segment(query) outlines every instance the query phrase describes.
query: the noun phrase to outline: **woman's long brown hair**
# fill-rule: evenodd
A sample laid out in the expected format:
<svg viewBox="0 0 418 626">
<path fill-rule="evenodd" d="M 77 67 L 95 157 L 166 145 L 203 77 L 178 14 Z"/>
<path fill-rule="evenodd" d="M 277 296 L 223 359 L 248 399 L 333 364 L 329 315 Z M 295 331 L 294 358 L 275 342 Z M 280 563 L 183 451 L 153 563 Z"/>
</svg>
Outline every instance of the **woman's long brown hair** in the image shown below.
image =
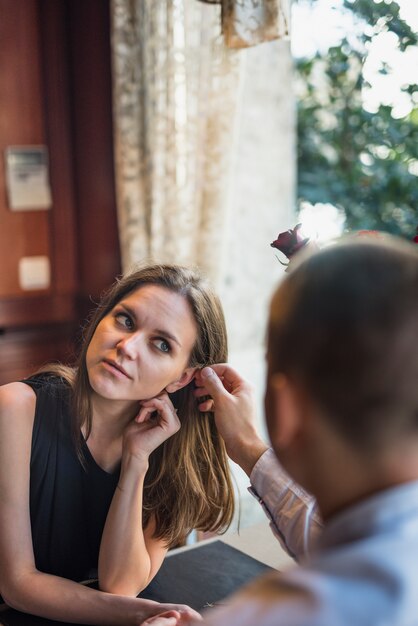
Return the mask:
<svg viewBox="0 0 418 626">
<path fill-rule="evenodd" d="M 153 518 L 155 522 L 155 536 L 165 540 L 169 547 L 182 542 L 192 529 L 220 532 L 226 530 L 231 522 L 234 511 L 234 498 L 229 466 L 224 444 L 216 429 L 213 413 L 201 413 L 193 395 L 193 382 L 171 395 L 171 399 L 178 412 L 181 428 L 150 455 L 149 466 L 145 479 L 143 505 L 144 527 Z M 73 393 L 72 431 L 75 448 L 80 461 L 84 463 L 82 447 L 83 441 L 81 432 L 82 426 L 88 439 L 92 426 L 91 391 L 86 364 L 86 352 L 99 322 L 128 294 L 146 285 L 158 285 L 182 295 L 188 301 L 196 321 L 197 339 L 191 354 L 189 367 L 202 367 L 227 360 L 227 337 L 224 317 L 220 301 L 207 282 L 194 270 L 174 265 L 149 265 L 140 268 L 116 281 L 109 291 L 105 293 L 85 328 L 81 351 L 75 368 L 58 365 L 41 368 L 64 378 L 71 386 Z"/>
</svg>

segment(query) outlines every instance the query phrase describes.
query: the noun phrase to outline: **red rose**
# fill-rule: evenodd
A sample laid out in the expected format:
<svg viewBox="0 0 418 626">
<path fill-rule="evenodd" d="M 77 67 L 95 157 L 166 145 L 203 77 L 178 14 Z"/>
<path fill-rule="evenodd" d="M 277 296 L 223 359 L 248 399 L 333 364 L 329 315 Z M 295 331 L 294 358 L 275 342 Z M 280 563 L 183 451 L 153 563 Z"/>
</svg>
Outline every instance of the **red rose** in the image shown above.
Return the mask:
<svg viewBox="0 0 418 626">
<path fill-rule="evenodd" d="M 416 230 L 417 233 L 415 237 L 413 238 L 413 242 L 418 244 L 418 226 Z"/>
<path fill-rule="evenodd" d="M 275 248 L 280 251 L 290 260 L 293 255 L 306 244 L 309 242 L 309 238 L 304 238 L 300 231 L 302 224 L 297 224 L 294 229 L 290 229 L 279 234 L 276 240 L 271 243 L 271 247 Z"/>
</svg>

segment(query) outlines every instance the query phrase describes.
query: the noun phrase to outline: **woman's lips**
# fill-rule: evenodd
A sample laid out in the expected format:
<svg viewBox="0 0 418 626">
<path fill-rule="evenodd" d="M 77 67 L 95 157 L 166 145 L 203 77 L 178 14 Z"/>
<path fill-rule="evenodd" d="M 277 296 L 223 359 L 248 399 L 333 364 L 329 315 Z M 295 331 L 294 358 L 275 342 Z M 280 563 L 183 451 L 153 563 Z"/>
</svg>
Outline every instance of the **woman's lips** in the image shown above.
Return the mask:
<svg viewBox="0 0 418 626">
<path fill-rule="evenodd" d="M 131 377 L 126 371 L 123 367 L 114 361 L 108 359 L 104 359 L 103 362 L 107 369 L 113 373 L 119 374 L 121 376 L 131 379 Z"/>
</svg>

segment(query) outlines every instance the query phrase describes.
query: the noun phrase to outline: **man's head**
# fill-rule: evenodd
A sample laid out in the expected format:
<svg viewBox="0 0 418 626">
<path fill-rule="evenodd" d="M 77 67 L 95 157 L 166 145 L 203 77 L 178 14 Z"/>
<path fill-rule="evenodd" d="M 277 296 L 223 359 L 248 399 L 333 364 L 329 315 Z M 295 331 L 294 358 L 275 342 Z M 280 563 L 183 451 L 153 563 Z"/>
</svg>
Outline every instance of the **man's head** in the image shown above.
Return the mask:
<svg viewBox="0 0 418 626">
<path fill-rule="evenodd" d="M 269 388 L 266 404 L 268 424 L 272 440 L 282 437 L 277 399 L 284 382 L 297 390 L 299 399 L 315 407 L 326 425 L 341 439 L 360 452 L 375 452 L 396 439 L 418 434 L 418 247 L 388 236 L 372 239 L 348 239 L 305 259 L 288 275 L 273 297 L 270 316 L 268 350 Z"/>
</svg>

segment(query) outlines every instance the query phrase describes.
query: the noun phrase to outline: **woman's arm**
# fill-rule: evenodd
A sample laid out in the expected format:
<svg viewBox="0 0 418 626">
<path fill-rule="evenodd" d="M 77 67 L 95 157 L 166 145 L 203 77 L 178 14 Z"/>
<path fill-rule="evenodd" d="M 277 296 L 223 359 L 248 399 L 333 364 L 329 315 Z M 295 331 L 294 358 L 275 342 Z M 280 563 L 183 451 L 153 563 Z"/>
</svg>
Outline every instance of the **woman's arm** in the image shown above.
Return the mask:
<svg viewBox="0 0 418 626">
<path fill-rule="evenodd" d="M 99 558 L 99 585 L 102 590 L 123 595 L 135 596 L 144 589 L 155 575 L 160 567 L 167 551 L 167 546 L 160 540 L 152 539 L 154 525 L 150 524 L 143 531 L 142 522 L 143 490 L 144 477 L 148 466 L 132 457 L 123 459 L 120 481 L 113 497 L 102 536 Z"/>
<path fill-rule="evenodd" d="M 147 586 L 159 569 L 168 550 L 165 542 L 153 537 L 155 526 L 153 520 L 143 529 L 142 517 L 144 477 L 148 469 L 148 461 L 150 453 L 179 429 L 180 424 L 173 406 L 167 394 L 163 393 L 157 397 L 142 403 L 141 410 L 137 417 L 127 428 L 124 435 L 121 474 L 107 517 L 102 537 L 99 556 L 99 584 L 101 589 L 118 594 L 135 596 Z"/>
<path fill-rule="evenodd" d="M 0 388 L 0 594 L 10 607 L 50 619 L 103 626 L 135 626 L 148 617 L 165 610 L 176 609 L 195 615 L 194 611 L 185 606 L 163 605 L 150 601 L 114 595 L 91 589 L 69 580 L 40 572 L 36 569 L 32 544 L 29 509 L 29 481 L 31 442 L 36 400 L 35 394 L 28 386 L 21 383 L 14 383 Z"/>
</svg>

